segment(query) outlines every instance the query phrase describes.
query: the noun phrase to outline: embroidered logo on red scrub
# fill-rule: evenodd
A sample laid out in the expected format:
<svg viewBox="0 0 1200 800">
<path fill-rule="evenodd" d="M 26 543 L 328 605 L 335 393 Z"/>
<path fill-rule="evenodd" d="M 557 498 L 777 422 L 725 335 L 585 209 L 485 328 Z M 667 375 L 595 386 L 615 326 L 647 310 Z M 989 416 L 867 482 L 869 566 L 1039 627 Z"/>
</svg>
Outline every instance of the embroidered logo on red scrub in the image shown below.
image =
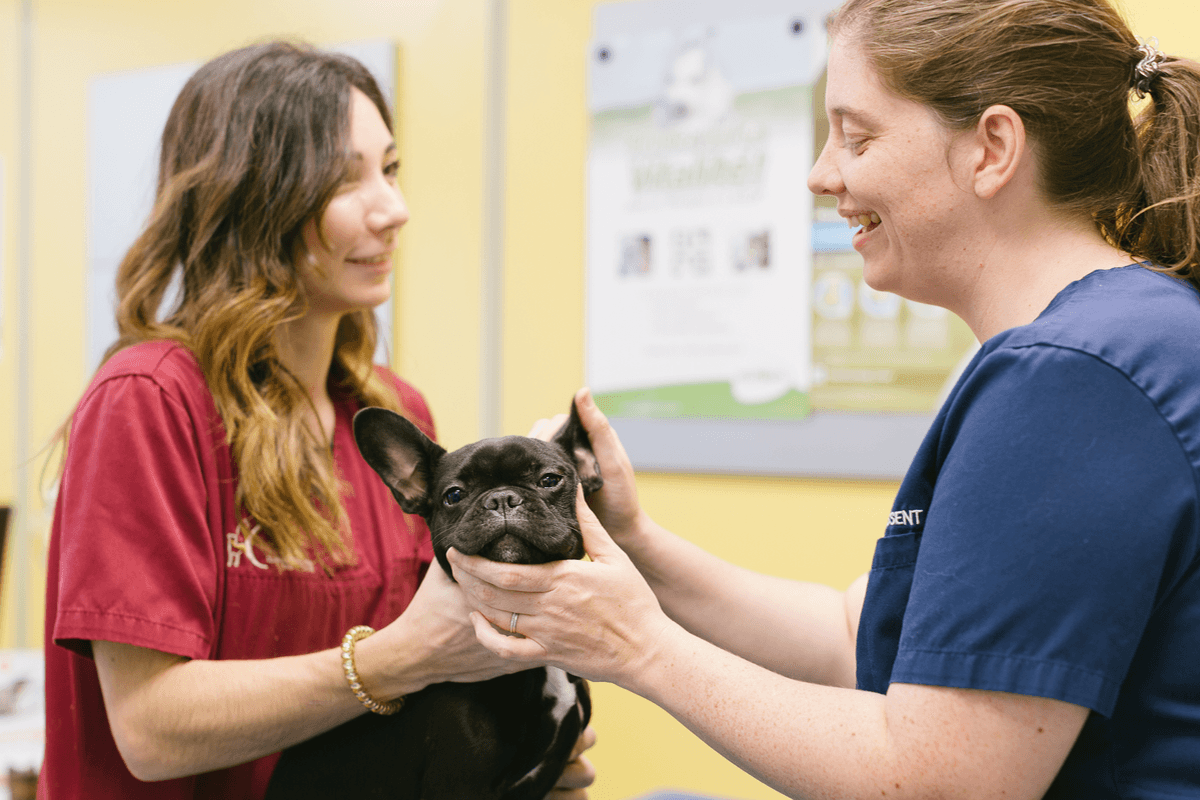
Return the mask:
<svg viewBox="0 0 1200 800">
<path fill-rule="evenodd" d="M 252 565 L 259 569 L 265 570 L 269 567 L 257 559 L 254 551 L 253 540 L 260 530 L 260 526 L 256 525 L 244 537 L 241 530 L 226 534 L 227 548 L 227 568 L 235 568 L 240 567 L 243 553 Z"/>
</svg>

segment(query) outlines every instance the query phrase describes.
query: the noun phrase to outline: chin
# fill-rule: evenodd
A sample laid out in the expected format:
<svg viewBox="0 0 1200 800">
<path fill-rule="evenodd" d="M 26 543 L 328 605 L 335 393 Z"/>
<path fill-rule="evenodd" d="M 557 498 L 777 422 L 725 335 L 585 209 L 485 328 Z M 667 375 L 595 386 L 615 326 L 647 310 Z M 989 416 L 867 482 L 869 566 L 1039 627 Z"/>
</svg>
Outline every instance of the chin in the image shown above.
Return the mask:
<svg viewBox="0 0 1200 800">
<path fill-rule="evenodd" d="M 864 282 L 873 290 L 901 294 L 899 276 L 895 270 L 889 270 L 886 265 L 873 264 L 871 260 L 864 260 L 863 275 Z"/>
<path fill-rule="evenodd" d="M 368 310 L 376 308 L 391 299 L 392 293 L 390 281 L 385 281 L 378 285 L 367 287 L 348 295 L 344 300 L 347 310 Z"/>
<path fill-rule="evenodd" d="M 382 305 L 391 299 L 392 294 L 389 287 L 388 291 L 384 292 L 375 293 L 375 295 L 367 299 L 367 303 L 364 303 L 364 308 L 372 309 Z"/>
<path fill-rule="evenodd" d="M 389 300 L 391 296 L 391 292 L 383 293 L 376 292 L 368 296 L 352 296 L 337 298 L 323 298 L 322 301 L 310 304 L 309 311 L 324 314 L 343 315 L 361 311 L 371 311 Z"/>
</svg>

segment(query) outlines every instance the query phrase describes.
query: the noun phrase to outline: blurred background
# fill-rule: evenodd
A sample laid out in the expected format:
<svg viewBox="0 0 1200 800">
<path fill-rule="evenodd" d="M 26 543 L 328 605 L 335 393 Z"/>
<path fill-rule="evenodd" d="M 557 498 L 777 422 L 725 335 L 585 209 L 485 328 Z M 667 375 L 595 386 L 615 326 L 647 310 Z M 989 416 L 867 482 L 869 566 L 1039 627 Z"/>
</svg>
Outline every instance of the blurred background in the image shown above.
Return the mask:
<svg viewBox="0 0 1200 800">
<path fill-rule="evenodd" d="M 536 419 L 562 411 L 585 378 L 586 184 L 589 132 L 587 73 L 595 1 L 585 0 L 0 0 L 0 504 L 11 507 L 0 591 L 0 690 L 14 687 L 25 650 L 42 647 L 45 546 L 52 495 L 44 446 L 71 411 L 91 373 L 86 336 L 88 271 L 96 229 L 88 207 L 105 154 L 93 146 L 89 108 L 103 82 L 126 72 L 200 62 L 228 49 L 281 35 L 327 46 L 383 41 L 391 44 L 401 186 L 413 216 L 400 237 L 390 335 L 391 366 L 428 396 L 443 443 L 452 448 L 486 435 L 525 433 Z M 868 567 L 898 484 L 893 481 L 643 471 L 639 479 L 642 502 L 655 519 L 724 557 L 759 571 L 844 587 Z M 597 800 L 633 798 L 669 790 L 729 798 L 779 798 L 712 752 L 665 713 L 614 686 L 595 686 Z M 1200 57 L 1200 13 L 1192 0 L 1129 0 L 1124 7 L 1137 34 L 1157 37 L 1164 52 Z M 20 752 L 22 732 L 5 729 L 0 706 L 0 754 Z"/>
</svg>

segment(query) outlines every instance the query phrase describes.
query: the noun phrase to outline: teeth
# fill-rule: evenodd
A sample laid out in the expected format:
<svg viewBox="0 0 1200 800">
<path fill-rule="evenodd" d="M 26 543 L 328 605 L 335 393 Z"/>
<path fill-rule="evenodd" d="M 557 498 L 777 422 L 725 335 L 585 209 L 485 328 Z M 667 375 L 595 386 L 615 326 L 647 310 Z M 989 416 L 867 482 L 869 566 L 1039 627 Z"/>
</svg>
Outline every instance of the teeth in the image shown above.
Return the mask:
<svg viewBox="0 0 1200 800">
<path fill-rule="evenodd" d="M 878 214 L 873 211 L 868 214 L 864 214 L 854 215 L 847 218 L 848 225 L 852 228 L 856 226 L 866 227 L 873 223 L 877 224 L 882 221 Z"/>
<path fill-rule="evenodd" d="M 872 223 L 876 223 L 877 224 L 881 222 L 881 219 L 877 213 L 873 212 L 870 215 L 870 219 Z"/>
</svg>

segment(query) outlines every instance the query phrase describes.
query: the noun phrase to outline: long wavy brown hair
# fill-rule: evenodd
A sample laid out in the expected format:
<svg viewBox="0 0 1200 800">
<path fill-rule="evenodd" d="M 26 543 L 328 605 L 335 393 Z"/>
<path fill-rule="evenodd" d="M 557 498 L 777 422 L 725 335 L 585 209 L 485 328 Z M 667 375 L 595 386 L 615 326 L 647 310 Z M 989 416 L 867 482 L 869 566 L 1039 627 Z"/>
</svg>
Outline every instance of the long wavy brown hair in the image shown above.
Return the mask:
<svg viewBox="0 0 1200 800">
<path fill-rule="evenodd" d="M 104 358 L 141 341 L 176 341 L 195 354 L 214 398 L 238 472 L 236 500 L 239 511 L 259 526 L 259 539 L 287 566 L 345 564 L 354 560 L 342 499 L 343 486 L 328 446 L 309 426 L 313 404 L 303 385 L 281 364 L 274 342 L 279 327 L 304 315 L 308 306 L 295 263 L 305 255 L 301 231 L 307 221 L 320 218 L 334 194 L 353 169 L 348 147 L 351 88 L 362 91 L 379 111 L 389 130 L 394 126 L 387 105 L 370 73 L 353 58 L 295 43 L 275 42 L 229 52 L 203 65 L 186 84 L 172 107 L 162 138 L 156 198 L 147 226 L 122 260 L 117 277 L 119 338 Z M 401 410 L 393 389 L 375 373 L 372 362 L 378 336 L 373 312 L 365 309 L 345 316 L 338 327 L 329 388 L 369 404 Z M 178 298 L 165 312 L 162 307 L 174 285 Z"/>
<path fill-rule="evenodd" d="M 1136 68 L 1146 53 L 1117 10 L 1105 0 L 848 0 L 829 22 L 832 35 L 849 37 L 862 46 L 886 85 L 896 94 L 930 107 L 947 126 L 958 131 L 973 127 L 987 107 L 1005 104 L 1019 113 L 1037 150 L 1043 192 L 1062 211 L 1090 213 L 1104 236 L 1117 247 L 1200 286 L 1200 65 L 1187 59 L 1164 55 L 1147 87 L 1149 98 L 1135 115 L 1130 93 L 1137 84 Z"/>
</svg>

